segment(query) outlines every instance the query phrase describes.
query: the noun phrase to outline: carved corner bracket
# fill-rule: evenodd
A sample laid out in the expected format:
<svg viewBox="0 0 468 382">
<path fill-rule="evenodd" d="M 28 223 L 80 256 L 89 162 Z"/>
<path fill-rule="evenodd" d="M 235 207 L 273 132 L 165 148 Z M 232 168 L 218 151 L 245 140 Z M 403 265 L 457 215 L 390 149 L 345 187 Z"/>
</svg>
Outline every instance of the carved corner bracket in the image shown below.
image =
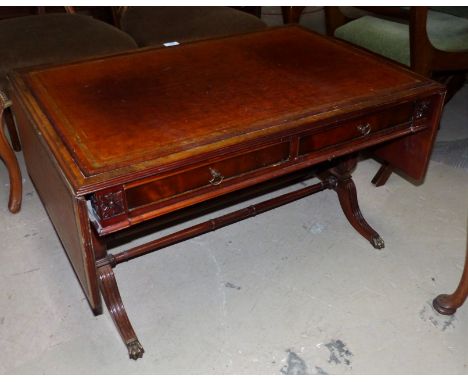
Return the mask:
<svg viewBox="0 0 468 382">
<path fill-rule="evenodd" d="M 113 189 L 109 189 L 97 192 L 91 196 L 91 203 L 94 210 L 101 221 L 107 221 L 115 218 L 121 215 L 125 215 L 127 210 L 124 192 L 122 188 L 117 188 Z"/>
</svg>

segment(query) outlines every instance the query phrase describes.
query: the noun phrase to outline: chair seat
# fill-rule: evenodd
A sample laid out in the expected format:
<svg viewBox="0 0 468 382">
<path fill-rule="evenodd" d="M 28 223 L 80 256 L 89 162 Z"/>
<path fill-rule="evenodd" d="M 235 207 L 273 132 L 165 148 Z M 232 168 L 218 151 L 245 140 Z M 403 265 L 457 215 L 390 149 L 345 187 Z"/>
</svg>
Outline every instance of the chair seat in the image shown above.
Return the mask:
<svg viewBox="0 0 468 382">
<path fill-rule="evenodd" d="M 140 46 L 152 46 L 175 41 L 180 43 L 253 31 L 264 29 L 266 26 L 261 20 L 254 16 L 238 10 L 226 7 L 129 7 L 124 13 L 121 20 L 121 29 L 131 35 Z"/>
<path fill-rule="evenodd" d="M 446 13 L 456 16 L 461 17 L 468 18 L 468 7 L 466 6 L 431 6 L 430 9 L 434 10 L 434 11 Z"/>
<path fill-rule="evenodd" d="M 72 14 L 47 14 L 45 15 L 37 15 L 8 19 L 0 21 L 0 90 L 6 90 L 6 75 L 10 70 L 35 65 L 51 63 L 57 63 L 95 56 L 109 54 L 137 48 L 135 41 L 125 33 L 110 25 L 87 16 Z"/>
<path fill-rule="evenodd" d="M 357 45 L 406 65 L 410 67 L 410 56 L 409 25 L 370 16 L 363 16 L 344 25 L 336 29 L 335 36 L 339 38 Z M 429 11 L 428 15 L 427 30 L 429 39 L 435 48 L 443 51 L 452 52 L 468 50 L 468 19 L 463 18 L 444 13 Z"/>
</svg>

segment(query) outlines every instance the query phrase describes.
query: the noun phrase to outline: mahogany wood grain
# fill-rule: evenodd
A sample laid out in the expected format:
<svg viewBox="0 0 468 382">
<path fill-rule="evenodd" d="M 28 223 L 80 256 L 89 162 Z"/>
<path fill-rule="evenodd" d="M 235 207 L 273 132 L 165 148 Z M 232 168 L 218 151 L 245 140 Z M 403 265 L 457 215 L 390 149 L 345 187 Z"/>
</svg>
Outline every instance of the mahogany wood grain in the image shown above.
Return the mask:
<svg viewBox="0 0 468 382">
<path fill-rule="evenodd" d="M 100 264 L 107 256 L 107 247 L 105 241 L 100 239 L 94 230 L 90 232 L 90 241 L 93 247 L 96 260 L 97 273 L 99 282 L 99 288 L 103 297 L 109 312 L 122 339 L 127 348 L 128 352 L 130 358 L 136 360 L 143 356 L 144 350 L 137 337 L 129 319 L 119 291 L 113 270 L 111 265 L 107 264 Z"/>
<path fill-rule="evenodd" d="M 99 282 L 101 291 L 110 314 L 127 348 L 130 358 L 136 360 L 143 356 L 144 350 L 135 333 L 128 317 L 119 292 L 114 273 L 110 265 L 105 265 L 98 268 Z"/>
<path fill-rule="evenodd" d="M 38 130 L 36 125 L 24 111 L 22 102 L 16 97 L 16 93 L 12 93 L 12 98 L 20 134 L 25 159 L 29 175 L 62 243 L 90 305 L 94 312 L 99 313 L 101 304 L 98 291 L 94 256 L 89 236 L 90 224 L 87 214 L 86 203 L 83 197 L 78 197 L 73 194 L 67 181 L 47 145 L 44 143 L 42 133 Z"/>
<path fill-rule="evenodd" d="M 288 159 L 289 155 L 289 142 L 283 142 L 273 146 L 269 146 L 244 154 L 214 162 L 208 165 L 172 175 L 164 178 L 148 182 L 147 180 L 143 185 L 134 184 L 125 190 L 129 210 L 130 209 L 149 203 L 162 200 L 192 190 L 213 185 L 215 186 L 232 177 L 242 174 L 264 167 L 270 166 Z"/>
<path fill-rule="evenodd" d="M 45 121 L 44 136 L 65 170 L 76 193 L 81 194 L 93 191 L 131 173 L 134 179 L 155 170 L 159 172 L 174 162 L 188 160 L 236 144 L 240 146 L 251 140 L 296 127 L 300 124 L 340 115 L 347 109 L 351 111 L 357 101 L 373 105 L 386 99 L 397 99 L 434 84 L 396 66 L 380 65 L 372 55 L 360 54 L 344 44 L 333 42 L 297 26 L 292 26 L 221 39 L 204 41 L 172 48 L 150 49 L 105 59 L 35 70 L 13 79 L 14 87 L 35 95 L 30 101 L 36 103 Z M 335 74 L 324 76 L 324 71 Z"/>
<path fill-rule="evenodd" d="M 442 110 L 444 102 L 444 94 L 440 94 L 432 97 L 426 107 L 422 107 L 426 104 L 423 102 L 419 111 L 415 110 L 415 114 L 423 113 L 424 117 L 429 125 L 429 128 L 416 134 L 410 135 L 404 139 L 399 138 L 391 141 L 384 145 L 377 146 L 372 150 L 374 157 L 398 170 L 404 169 L 404 173 L 417 182 L 421 183 L 424 178 L 430 158 L 430 154 L 435 140 Z"/>
<path fill-rule="evenodd" d="M 383 129 L 396 127 L 401 125 L 402 128 L 408 128 L 414 110 L 414 106 L 411 102 L 406 104 L 397 106 L 367 114 L 363 116 L 339 123 L 335 125 L 331 124 L 325 129 L 321 131 L 316 131 L 301 138 L 299 142 L 299 155 L 302 155 L 344 142 L 348 142 L 364 136 L 372 135 L 377 132 Z"/>
<path fill-rule="evenodd" d="M 207 221 L 152 241 L 114 255 L 109 255 L 103 261 L 96 263 L 99 266 L 108 262 L 114 265 L 142 255 L 200 235 L 209 232 L 216 230 L 231 224 L 251 217 L 313 194 L 328 188 L 332 188 L 330 179 L 325 179 L 320 183 L 309 186 L 247 207 Z"/>
<path fill-rule="evenodd" d="M 310 179 L 315 177 L 315 172 L 308 168 L 307 169 L 290 173 L 284 176 L 275 178 L 271 180 L 254 185 L 220 197 L 211 199 L 202 203 L 166 214 L 156 219 L 147 220 L 143 223 L 133 226 L 128 229 L 115 232 L 106 236 L 106 241 L 109 247 L 115 247 L 142 236 L 164 229 L 169 228 L 186 221 L 201 217 L 209 213 L 218 211 L 218 210 L 236 205 L 271 192 L 278 191 L 284 188 Z"/>
<path fill-rule="evenodd" d="M 353 155 L 339 161 L 338 165 L 329 170 L 330 173 L 336 176 L 337 181 L 333 188 L 337 193 L 340 204 L 346 217 L 352 226 L 377 249 L 382 249 L 385 245 L 383 240 L 380 236 L 367 222 L 363 216 L 358 203 L 356 187 L 351 177 L 351 174 L 354 170 L 357 164 L 357 155 Z"/>
<path fill-rule="evenodd" d="M 445 89 L 437 83 L 344 44 L 295 26 L 290 26 L 225 38 L 202 41 L 171 48 L 149 49 L 62 65 L 21 70 L 11 76 L 13 104 L 29 173 L 59 236 L 94 312 L 101 313 L 100 290 L 132 358 L 140 357 L 143 351 L 125 311 L 111 267 L 123 261 L 248 217 L 329 187 L 336 190 L 345 215 L 356 230 L 377 248 L 383 248 L 383 241 L 364 219 L 358 205 L 355 186 L 350 176 L 359 152 L 367 148 L 408 175 L 421 180 L 425 174 L 441 110 Z M 115 255 L 109 254 L 108 243 L 121 233 L 138 231 L 138 227 L 166 217 L 189 216 L 188 209 L 277 180 L 299 171 L 311 170 L 318 165 L 322 183 L 208 221 Z"/>
</svg>

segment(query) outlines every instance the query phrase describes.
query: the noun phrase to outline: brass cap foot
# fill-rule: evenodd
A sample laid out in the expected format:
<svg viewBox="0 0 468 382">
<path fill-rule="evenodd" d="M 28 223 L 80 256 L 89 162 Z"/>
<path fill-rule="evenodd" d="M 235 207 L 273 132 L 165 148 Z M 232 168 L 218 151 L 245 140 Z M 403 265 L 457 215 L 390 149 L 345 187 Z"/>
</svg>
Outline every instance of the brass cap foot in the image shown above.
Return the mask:
<svg viewBox="0 0 468 382">
<path fill-rule="evenodd" d="M 138 358 L 142 358 L 144 351 L 143 347 L 142 346 L 138 340 L 134 340 L 128 343 L 127 344 L 128 351 L 130 359 L 137 360 Z"/>
<path fill-rule="evenodd" d="M 383 249 L 385 246 L 384 240 L 379 236 L 375 237 L 373 237 L 371 241 L 372 246 L 377 249 Z"/>
</svg>

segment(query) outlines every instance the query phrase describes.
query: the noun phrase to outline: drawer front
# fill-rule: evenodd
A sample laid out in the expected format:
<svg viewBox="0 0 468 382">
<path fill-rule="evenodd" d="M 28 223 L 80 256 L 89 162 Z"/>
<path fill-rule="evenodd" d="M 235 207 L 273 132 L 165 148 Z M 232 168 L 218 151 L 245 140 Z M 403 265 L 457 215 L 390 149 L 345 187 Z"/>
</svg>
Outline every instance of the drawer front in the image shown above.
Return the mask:
<svg viewBox="0 0 468 382">
<path fill-rule="evenodd" d="M 258 181 L 269 178 L 270 173 L 279 176 L 339 155 L 381 143 L 408 134 L 413 134 L 428 127 L 432 118 L 431 97 L 392 106 L 338 122 L 330 122 L 319 126 L 313 125 L 305 125 L 287 135 L 272 137 L 272 143 L 254 147 L 246 148 L 239 152 L 221 154 L 216 158 L 202 162 L 181 165 L 165 173 L 97 191 L 89 197 L 89 214 L 101 234 L 107 234 L 151 218 L 210 199 L 235 190 L 244 185 L 251 185 Z"/>
<path fill-rule="evenodd" d="M 407 123 L 411 123 L 414 111 L 414 103 L 407 103 L 398 106 L 364 116 L 352 119 L 327 127 L 320 132 L 318 132 L 300 137 L 299 144 L 299 155 L 303 155 L 342 143 L 348 143 L 354 140 L 366 138 L 384 129 L 390 128 Z"/>
<path fill-rule="evenodd" d="M 134 186 L 133 185 L 127 186 L 125 191 L 128 208 L 131 209 L 172 198 L 188 192 L 210 187 L 216 187 L 221 185 L 225 181 L 250 172 L 286 161 L 289 157 L 289 142 L 283 142 L 277 144 L 261 148 L 254 151 L 215 162 L 165 177 Z"/>
</svg>

